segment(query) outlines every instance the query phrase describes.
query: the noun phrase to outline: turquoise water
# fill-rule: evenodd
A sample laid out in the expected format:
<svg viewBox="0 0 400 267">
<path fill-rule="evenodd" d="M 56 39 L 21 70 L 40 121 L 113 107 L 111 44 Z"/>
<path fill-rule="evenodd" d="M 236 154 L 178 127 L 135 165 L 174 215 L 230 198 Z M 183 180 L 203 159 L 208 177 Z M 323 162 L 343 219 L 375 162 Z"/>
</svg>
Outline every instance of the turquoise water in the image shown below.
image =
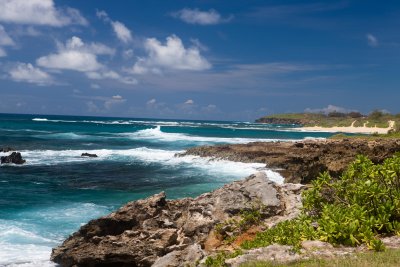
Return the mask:
<svg viewBox="0 0 400 267">
<path fill-rule="evenodd" d="M 264 168 L 264 164 L 246 164 L 212 160 L 195 157 L 174 157 L 175 153 L 181 152 L 187 148 L 200 145 L 232 143 L 245 143 L 254 141 L 287 140 L 328 137 L 329 133 L 309 133 L 282 126 L 239 122 L 166 120 L 36 115 L 14 115 L 0 114 L 0 147 L 10 146 L 16 148 L 28 162 L 24 166 L 0 165 L 0 266 L 53 266 L 48 260 L 52 247 L 58 245 L 69 235 L 89 220 L 106 214 L 129 201 L 139 199 L 164 190 L 169 198 L 177 198 L 198 195 L 216 188 L 231 181 L 239 179 L 258 171 L 267 171 L 279 183 L 282 177 Z M 97 154 L 99 158 L 83 158 L 79 156 L 84 152 Z"/>
</svg>

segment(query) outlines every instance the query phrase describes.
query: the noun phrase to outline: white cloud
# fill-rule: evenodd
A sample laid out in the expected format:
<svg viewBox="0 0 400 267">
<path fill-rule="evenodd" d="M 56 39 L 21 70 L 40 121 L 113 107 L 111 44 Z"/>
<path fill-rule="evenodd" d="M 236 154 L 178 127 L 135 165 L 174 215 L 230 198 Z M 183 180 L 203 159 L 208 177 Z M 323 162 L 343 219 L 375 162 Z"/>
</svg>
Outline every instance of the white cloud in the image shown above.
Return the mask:
<svg viewBox="0 0 400 267">
<path fill-rule="evenodd" d="M 232 15 L 227 18 L 222 18 L 220 14 L 215 10 L 213 9 L 208 10 L 210 11 L 202 11 L 198 9 L 193 9 L 185 8 L 183 9 L 178 11 L 171 14 L 173 17 L 178 18 L 187 23 L 191 24 L 208 25 L 212 25 L 227 22 L 229 22 L 233 17 Z"/>
<path fill-rule="evenodd" d="M 14 41 L 12 39 L 5 30 L 3 26 L 1 24 L 0 27 L 0 46 L 11 46 L 15 45 Z"/>
<path fill-rule="evenodd" d="M 123 51 L 122 55 L 124 59 L 129 59 L 133 57 L 134 55 L 134 51 L 132 49 L 128 49 L 128 50 Z"/>
<path fill-rule="evenodd" d="M 99 107 L 92 101 L 88 101 L 87 103 L 86 101 L 86 105 L 89 112 L 92 112 L 96 113 L 100 111 Z"/>
<path fill-rule="evenodd" d="M 157 100 L 154 98 L 148 101 L 147 102 L 146 104 L 149 105 L 153 105 L 157 103 Z"/>
<path fill-rule="evenodd" d="M 47 73 L 33 66 L 32 64 L 28 63 L 18 63 L 15 67 L 10 70 L 9 71 L 9 75 L 11 79 L 17 82 L 23 82 L 34 83 L 40 85 L 48 85 L 54 83 L 53 78 Z"/>
<path fill-rule="evenodd" d="M 84 72 L 100 70 L 104 66 L 97 61 L 97 55 L 111 55 L 116 51 L 102 44 L 94 43 L 87 45 L 78 37 L 75 36 L 67 41 L 65 45 L 61 44 L 58 44 L 58 53 L 42 57 L 37 60 L 37 64 L 40 66 L 53 69 L 63 69 L 79 71 Z"/>
<path fill-rule="evenodd" d="M 112 108 L 113 106 L 122 104 L 126 102 L 126 99 L 119 95 L 114 95 L 116 96 L 113 96 L 109 99 L 104 102 L 104 107 L 108 110 Z"/>
<path fill-rule="evenodd" d="M 184 102 L 184 104 L 189 105 L 193 105 L 194 103 L 195 102 L 191 99 L 188 99 L 188 100 Z"/>
<path fill-rule="evenodd" d="M 135 78 L 127 76 L 123 76 L 114 71 L 110 70 L 104 70 L 106 71 L 90 72 L 86 72 L 86 76 L 90 79 L 96 80 L 105 79 L 111 79 L 116 80 L 122 83 L 130 85 L 134 85 L 138 83 L 138 82 Z"/>
<path fill-rule="evenodd" d="M 8 34 L 5 30 L 5 29 L 1 24 L 0 26 L 0 57 L 4 57 L 7 56 L 7 52 L 5 50 L 2 46 L 14 46 L 15 44 L 13 40 Z"/>
<path fill-rule="evenodd" d="M 196 47 L 185 48 L 180 38 L 175 35 L 167 37 L 165 45 L 163 44 L 155 38 L 147 38 L 144 45 L 148 55 L 146 58 L 140 58 L 133 67 L 132 72 L 136 74 L 144 74 L 150 72 L 160 72 L 160 69 L 173 70 L 189 70 L 196 71 L 205 70 L 211 68 L 211 64 L 201 55 L 199 49 Z"/>
<path fill-rule="evenodd" d="M 93 89 L 99 89 L 100 87 L 100 85 L 93 83 L 89 86 Z"/>
<path fill-rule="evenodd" d="M 115 34 L 120 41 L 124 43 L 128 43 L 132 41 L 132 34 L 131 32 L 122 22 L 116 21 L 111 20 L 106 12 L 97 10 L 96 13 L 97 17 L 101 19 L 106 23 L 110 23 L 112 27 Z"/>
<path fill-rule="evenodd" d="M 87 25 L 86 19 L 82 16 L 78 10 L 69 7 L 62 9 L 56 8 L 53 0 L 0 0 L 0 21 L 7 22 L 7 23 L 45 25 L 59 27 L 72 24 Z"/>
<path fill-rule="evenodd" d="M 378 39 L 373 35 L 369 33 L 366 36 L 368 45 L 372 47 L 377 47 L 379 44 Z"/>
<path fill-rule="evenodd" d="M 118 39 L 124 43 L 128 43 L 132 41 L 132 35 L 130 30 L 122 23 L 118 21 L 112 21 L 111 24 L 116 35 Z"/>
</svg>

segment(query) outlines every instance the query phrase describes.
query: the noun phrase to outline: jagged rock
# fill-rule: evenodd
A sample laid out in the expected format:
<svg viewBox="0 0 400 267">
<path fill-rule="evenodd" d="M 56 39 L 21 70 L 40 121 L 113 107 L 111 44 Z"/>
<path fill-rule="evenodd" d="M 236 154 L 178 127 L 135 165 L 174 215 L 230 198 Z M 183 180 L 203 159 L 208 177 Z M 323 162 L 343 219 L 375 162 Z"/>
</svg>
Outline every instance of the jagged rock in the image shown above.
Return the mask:
<svg viewBox="0 0 400 267">
<path fill-rule="evenodd" d="M 96 154 L 84 153 L 83 154 L 82 152 L 81 157 L 98 157 Z"/>
<path fill-rule="evenodd" d="M 175 200 L 167 200 L 164 192 L 142 200 L 135 201 L 127 204 L 109 215 L 91 221 L 71 236 L 60 246 L 53 250 L 51 259 L 62 266 L 152 266 L 184 266 L 188 261 L 193 263 L 204 257 L 207 252 L 203 250 L 205 244 L 216 224 L 237 216 L 241 211 L 257 208 L 261 210 L 261 214 L 263 218 L 285 213 L 286 202 L 291 190 L 298 191 L 291 194 L 298 194 L 299 189 L 281 187 L 267 179 L 266 173 L 258 173 L 244 180 L 231 183 L 210 193 L 203 194 L 196 198 L 187 198 Z"/>
<path fill-rule="evenodd" d="M 275 169 L 284 177 L 286 182 L 299 183 L 308 183 L 319 175 L 322 171 L 329 171 L 332 176 L 336 177 L 340 176 L 347 166 L 359 154 L 363 154 L 367 156 L 375 163 L 382 163 L 384 159 L 392 156 L 395 152 L 400 151 L 400 139 L 379 139 L 375 140 L 361 139 L 347 139 L 307 140 L 300 142 L 257 142 L 246 144 L 223 145 L 194 147 L 185 152 L 176 156 L 193 155 L 225 159 L 233 161 L 244 162 L 253 162 L 264 163 L 270 168 Z"/>
<path fill-rule="evenodd" d="M 189 246 L 183 250 L 175 250 L 167 254 L 162 257 L 158 258 L 152 266 L 153 267 L 178 267 L 195 266 L 197 261 L 198 262 L 206 255 L 199 244 L 194 244 Z"/>
<path fill-rule="evenodd" d="M 6 153 L 10 152 L 15 151 L 15 149 L 10 147 L 2 147 L 4 148 L 0 148 L 0 152 Z"/>
<path fill-rule="evenodd" d="M 8 156 L 2 156 L 0 159 L 1 164 L 11 163 L 16 164 L 22 164 L 26 162 L 23 158 L 22 159 L 21 153 L 17 152 L 13 152 Z"/>
</svg>

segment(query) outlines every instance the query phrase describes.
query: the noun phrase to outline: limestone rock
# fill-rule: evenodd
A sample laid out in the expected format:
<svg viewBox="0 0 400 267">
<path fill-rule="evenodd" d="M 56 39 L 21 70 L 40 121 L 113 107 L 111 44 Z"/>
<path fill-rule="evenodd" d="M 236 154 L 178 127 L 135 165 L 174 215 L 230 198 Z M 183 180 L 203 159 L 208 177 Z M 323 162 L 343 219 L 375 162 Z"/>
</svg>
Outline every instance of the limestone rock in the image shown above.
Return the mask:
<svg viewBox="0 0 400 267">
<path fill-rule="evenodd" d="M 277 185 L 269 180 L 265 173 L 258 173 L 240 181 L 234 182 L 212 192 L 201 195 L 195 199 L 189 198 L 174 200 L 167 200 L 164 192 L 142 200 L 131 202 L 109 215 L 91 221 L 71 236 L 60 246 L 53 250 L 51 259 L 62 266 L 152 266 L 183 266 L 200 260 L 206 253 L 202 248 L 217 223 L 222 222 L 237 215 L 242 211 L 258 207 L 261 211 L 261 215 L 265 218 L 283 213 L 286 205 L 283 195 L 288 195 L 290 190 L 282 189 Z"/>
<path fill-rule="evenodd" d="M 285 262 L 286 263 L 295 261 L 301 258 L 299 254 L 293 252 L 293 248 L 290 246 L 278 245 L 274 244 L 266 247 L 250 250 L 246 252 L 242 255 L 235 258 L 226 260 L 226 264 L 231 267 L 238 267 L 242 264 L 248 262 L 260 261 L 264 261 Z"/>
</svg>

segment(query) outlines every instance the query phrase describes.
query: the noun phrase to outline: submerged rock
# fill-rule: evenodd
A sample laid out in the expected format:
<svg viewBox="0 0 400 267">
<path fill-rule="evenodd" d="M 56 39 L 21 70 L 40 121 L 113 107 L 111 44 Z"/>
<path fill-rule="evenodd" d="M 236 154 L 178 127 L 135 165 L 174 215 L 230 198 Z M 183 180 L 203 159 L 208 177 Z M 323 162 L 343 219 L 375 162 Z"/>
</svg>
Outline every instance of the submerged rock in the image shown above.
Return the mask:
<svg viewBox="0 0 400 267">
<path fill-rule="evenodd" d="M 166 196 L 163 192 L 142 200 L 131 202 L 111 214 L 92 221 L 81 227 L 79 231 L 70 236 L 63 244 L 52 251 L 51 259 L 62 266 L 153 266 L 185 266 L 199 262 L 208 252 L 204 245 L 211 236 L 216 224 L 235 217 L 242 211 L 258 208 L 263 219 L 286 213 L 286 201 L 294 194 L 299 194 L 299 187 L 279 186 L 269 180 L 265 173 L 259 173 L 249 177 L 245 180 L 234 182 L 212 192 L 203 194 L 196 198 L 187 198 L 175 200 L 166 200 Z"/>
<path fill-rule="evenodd" d="M 81 157 L 94 157 L 92 158 L 97 157 L 99 157 L 95 154 L 85 153 L 83 153 L 82 152 Z"/>
<path fill-rule="evenodd" d="M 1 164 L 11 163 L 16 164 L 22 164 L 26 162 L 23 158 L 22 159 L 21 153 L 17 152 L 13 152 L 8 156 L 2 156 L 0 159 Z"/>
</svg>

